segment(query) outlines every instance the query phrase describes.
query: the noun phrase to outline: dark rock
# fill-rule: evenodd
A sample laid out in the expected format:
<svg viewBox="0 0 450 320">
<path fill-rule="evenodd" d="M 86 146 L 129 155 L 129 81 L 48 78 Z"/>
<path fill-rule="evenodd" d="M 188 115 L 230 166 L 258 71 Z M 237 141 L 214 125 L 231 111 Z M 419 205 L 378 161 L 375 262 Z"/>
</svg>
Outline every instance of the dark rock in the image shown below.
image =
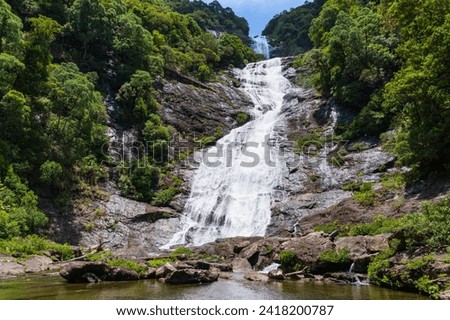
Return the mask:
<svg viewBox="0 0 450 320">
<path fill-rule="evenodd" d="M 280 269 L 275 269 L 277 270 L 273 270 L 268 273 L 268 277 L 271 279 L 278 280 L 284 280 L 285 278 L 285 276 L 282 270 Z"/>
<path fill-rule="evenodd" d="M 269 279 L 267 275 L 255 272 L 253 272 L 245 274 L 244 278 L 247 280 L 257 282 L 268 282 Z"/>
<path fill-rule="evenodd" d="M 199 261 L 195 260 L 197 261 L 186 261 L 186 265 L 187 264 L 193 268 L 193 269 L 208 270 L 211 268 L 211 264 L 207 262 L 203 261 Z"/>
<path fill-rule="evenodd" d="M 156 277 L 156 268 L 150 268 L 152 267 L 148 268 L 147 272 L 144 278 L 147 279 L 155 279 Z"/>
<path fill-rule="evenodd" d="M 134 271 L 126 268 L 110 266 L 102 262 L 83 262 L 79 261 L 67 264 L 60 272 L 60 275 L 69 282 L 74 283 L 98 282 L 98 278 L 105 281 L 124 281 L 139 280 L 140 278 L 138 274 Z"/>
<path fill-rule="evenodd" d="M 219 273 L 214 273 L 206 270 L 185 269 L 187 270 L 178 270 L 167 275 L 165 279 L 165 283 L 176 284 L 187 284 L 204 283 L 208 283 L 217 281 L 219 277 Z"/>
<path fill-rule="evenodd" d="M 92 273 L 86 273 L 82 275 L 82 279 L 84 279 L 84 281 L 76 281 L 79 282 L 96 283 L 101 282 L 101 279 L 96 275 Z"/>
<path fill-rule="evenodd" d="M 233 270 L 233 265 L 229 263 L 211 263 L 211 267 L 220 270 L 222 272 L 232 272 Z"/>
</svg>

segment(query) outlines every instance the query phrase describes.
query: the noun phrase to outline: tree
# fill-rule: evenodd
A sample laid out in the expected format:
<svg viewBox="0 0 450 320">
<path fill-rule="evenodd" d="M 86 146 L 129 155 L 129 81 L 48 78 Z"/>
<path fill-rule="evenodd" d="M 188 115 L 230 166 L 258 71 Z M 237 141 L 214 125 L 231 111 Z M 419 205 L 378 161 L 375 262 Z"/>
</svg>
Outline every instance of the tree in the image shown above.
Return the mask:
<svg viewBox="0 0 450 320">
<path fill-rule="evenodd" d="M 4 0 L 0 0 L 0 53 L 8 53 L 15 56 L 19 55 L 21 51 L 22 41 L 22 23 L 19 17 L 13 14 L 9 5 Z"/>
</svg>

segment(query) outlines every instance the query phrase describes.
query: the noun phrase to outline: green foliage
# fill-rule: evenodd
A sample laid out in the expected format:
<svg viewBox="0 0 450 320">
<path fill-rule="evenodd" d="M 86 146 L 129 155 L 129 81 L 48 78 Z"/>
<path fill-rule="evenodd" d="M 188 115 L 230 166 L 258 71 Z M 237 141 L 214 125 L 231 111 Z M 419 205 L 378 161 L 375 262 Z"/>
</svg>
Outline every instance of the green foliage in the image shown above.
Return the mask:
<svg viewBox="0 0 450 320">
<path fill-rule="evenodd" d="M 37 229 L 46 225 L 48 221 L 47 217 L 38 208 L 37 196 L 31 191 L 27 187 L 14 172 L 11 167 L 4 178 L 0 178 L 0 239 L 6 239 L 18 236 L 24 236 L 37 230 Z"/>
<path fill-rule="evenodd" d="M 175 187 L 168 187 L 170 188 L 159 190 L 157 191 L 154 196 L 152 200 L 152 205 L 160 207 L 167 206 L 169 205 L 172 200 L 179 192 L 179 190 Z"/>
<path fill-rule="evenodd" d="M 387 190 L 398 190 L 404 188 L 406 181 L 405 183 L 405 178 L 403 174 L 399 173 L 395 174 L 389 175 L 384 176 L 381 180 L 381 184 L 384 189 Z"/>
<path fill-rule="evenodd" d="M 115 259 L 109 260 L 107 261 L 108 265 L 116 267 L 120 267 L 129 269 L 134 271 L 138 273 L 141 277 L 147 274 L 147 267 L 133 260 L 129 260 L 121 259 L 117 258 L 119 259 Z"/>
<path fill-rule="evenodd" d="M 332 250 L 324 252 L 319 255 L 319 262 L 331 263 L 336 264 L 347 264 L 351 263 L 350 255 L 348 250 L 343 249 L 338 251 Z"/>
<path fill-rule="evenodd" d="M 221 127 L 217 127 L 213 135 L 211 136 L 206 136 L 197 141 L 198 144 L 200 149 L 201 149 L 214 144 L 216 141 L 223 137 L 222 130 L 222 128 Z"/>
<path fill-rule="evenodd" d="M 372 235 L 370 236 L 387 233 L 392 233 L 397 231 L 401 229 L 402 223 L 400 219 L 391 218 L 381 215 L 375 217 L 371 223 L 363 224 L 356 224 L 351 226 L 347 234 L 351 236 L 366 235 Z"/>
<path fill-rule="evenodd" d="M 67 244 L 61 245 L 36 235 L 29 235 L 25 237 L 17 237 L 9 239 L 0 239 L 0 253 L 14 256 L 23 259 L 33 255 L 43 255 L 48 253 L 62 261 L 68 260 L 74 258 L 74 253 L 72 247 Z"/>
<path fill-rule="evenodd" d="M 372 206 L 374 203 L 376 194 L 374 190 L 373 189 L 373 183 L 369 183 L 365 182 L 367 183 L 362 183 L 358 191 L 355 192 L 353 197 L 355 201 L 362 205 L 366 207 Z"/>
<path fill-rule="evenodd" d="M 318 232 L 322 231 L 328 234 L 330 234 L 335 231 L 337 230 L 341 230 L 342 228 L 342 226 L 336 221 L 335 221 L 327 224 L 314 227 L 314 231 Z M 340 232 L 341 234 L 341 231 Z"/>
<path fill-rule="evenodd" d="M 407 263 L 407 269 L 413 271 L 415 271 L 423 269 L 431 263 L 435 261 L 436 259 L 434 255 L 433 254 L 429 254 L 417 259 L 415 259 Z"/>
<path fill-rule="evenodd" d="M 194 250 L 184 247 L 179 247 L 177 248 L 171 252 L 171 255 L 175 256 L 180 255 L 192 256 L 194 252 L 192 251 Z"/>
<path fill-rule="evenodd" d="M 368 275 L 371 283 L 378 285 L 383 286 L 395 287 L 394 283 L 392 283 L 386 272 L 389 267 L 391 266 L 390 259 L 395 252 L 392 248 L 382 252 L 373 258 L 368 267 Z"/>
<path fill-rule="evenodd" d="M 289 250 L 285 250 L 280 253 L 281 269 L 285 272 L 292 272 L 299 271 L 302 267 L 301 263 L 298 262 L 295 252 Z"/>
<path fill-rule="evenodd" d="M 318 16 L 325 0 L 313 0 L 289 11 L 284 11 L 271 19 L 263 31 L 262 34 L 268 37 L 271 45 L 275 48 L 272 54 L 279 56 L 289 56 L 304 53 L 312 48 L 312 44 L 310 39 L 308 33 L 312 20 Z"/>
<path fill-rule="evenodd" d="M 172 263 L 176 261 L 176 259 L 175 257 L 172 257 L 168 258 L 163 258 L 150 260 L 148 261 L 148 265 L 153 268 L 158 268 L 168 263 Z"/>
<path fill-rule="evenodd" d="M 250 116 L 246 113 L 242 112 L 238 112 L 236 116 L 236 120 L 239 125 L 242 125 L 248 122 L 250 118 Z"/>
</svg>

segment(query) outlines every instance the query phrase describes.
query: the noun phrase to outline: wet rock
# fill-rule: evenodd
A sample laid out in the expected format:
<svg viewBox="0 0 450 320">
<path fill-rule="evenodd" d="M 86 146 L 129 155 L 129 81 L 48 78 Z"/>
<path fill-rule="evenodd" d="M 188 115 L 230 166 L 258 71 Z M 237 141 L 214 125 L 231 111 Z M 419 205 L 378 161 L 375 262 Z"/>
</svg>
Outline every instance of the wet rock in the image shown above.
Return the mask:
<svg viewBox="0 0 450 320">
<path fill-rule="evenodd" d="M 269 278 L 267 275 L 255 272 L 251 272 L 244 275 L 244 278 L 247 280 L 257 282 L 268 282 Z"/>
<path fill-rule="evenodd" d="M 268 277 L 271 279 L 278 280 L 284 280 L 285 278 L 284 272 L 280 269 L 275 269 L 277 270 L 273 270 L 268 273 Z"/>
<path fill-rule="evenodd" d="M 50 268 L 50 266 L 53 262 L 51 258 L 44 256 L 35 256 L 28 258 L 24 263 L 25 272 L 30 273 L 37 273 L 51 269 Z"/>
<path fill-rule="evenodd" d="M 94 281 L 95 283 L 99 279 L 106 281 L 124 281 L 139 280 L 140 278 L 138 274 L 134 271 L 126 268 L 109 266 L 105 263 L 101 262 L 83 262 L 80 261 L 67 264 L 60 272 L 60 275 L 69 282 L 74 283 L 82 283 Z"/>
<path fill-rule="evenodd" d="M 165 281 L 166 283 L 175 284 L 187 284 L 204 283 L 208 283 L 217 281 L 219 277 L 219 274 L 206 270 L 184 269 L 186 270 L 178 270 L 171 273 L 166 276 Z"/>
<path fill-rule="evenodd" d="M 155 276 L 157 279 L 164 278 L 169 274 L 174 272 L 177 271 L 177 267 L 169 263 L 166 264 L 158 268 L 155 273 Z"/>
<path fill-rule="evenodd" d="M 232 261 L 233 272 L 245 272 L 253 269 L 252 268 L 252 267 L 248 260 L 243 258 L 237 258 Z"/>
</svg>

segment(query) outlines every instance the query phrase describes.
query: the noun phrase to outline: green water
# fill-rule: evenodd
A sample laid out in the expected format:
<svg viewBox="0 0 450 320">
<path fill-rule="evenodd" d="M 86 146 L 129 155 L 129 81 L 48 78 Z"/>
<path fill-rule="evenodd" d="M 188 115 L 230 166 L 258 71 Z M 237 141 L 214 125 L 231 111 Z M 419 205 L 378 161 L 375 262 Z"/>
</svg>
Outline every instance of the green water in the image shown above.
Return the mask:
<svg viewBox="0 0 450 320">
<path fill-rule="evenodd" d="M 260 283 L 244 281 L 240 279 L 222 280 L 211 284 L 175 286 L 161 283 L 155 280 L 132 282 L 105 282 L 97 284 L 69 284 L 59 277 L 29 276 L 17 279 L 0 281 L 0 300 L 15 300 L 19 299 L 36 300 L 40 299 L 55 300 L 155 300 L 308 300 L 339 299 L 378 300 L 425 299 L 425 297 L 415 294 L 400 292 L 372 286 L 366 286 L 316 283 L 318 282 L 302 283 L 293 281 Z"/>
</svg>

